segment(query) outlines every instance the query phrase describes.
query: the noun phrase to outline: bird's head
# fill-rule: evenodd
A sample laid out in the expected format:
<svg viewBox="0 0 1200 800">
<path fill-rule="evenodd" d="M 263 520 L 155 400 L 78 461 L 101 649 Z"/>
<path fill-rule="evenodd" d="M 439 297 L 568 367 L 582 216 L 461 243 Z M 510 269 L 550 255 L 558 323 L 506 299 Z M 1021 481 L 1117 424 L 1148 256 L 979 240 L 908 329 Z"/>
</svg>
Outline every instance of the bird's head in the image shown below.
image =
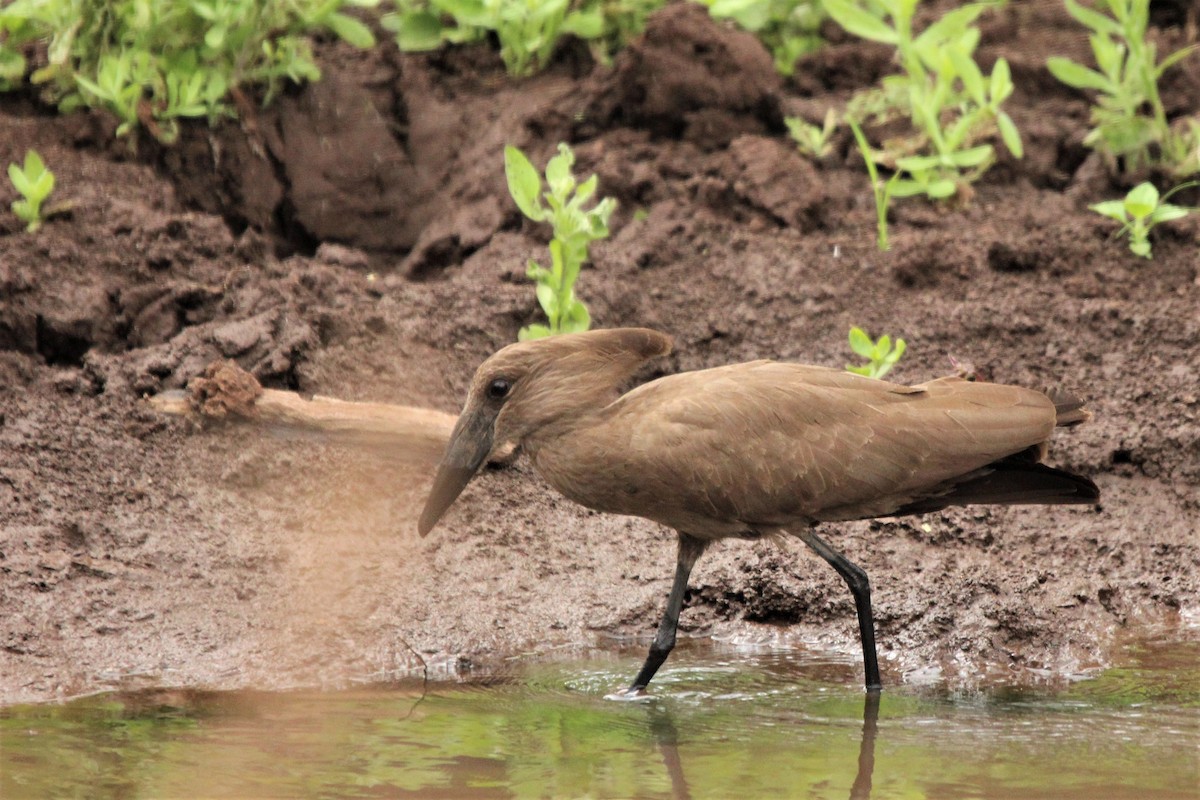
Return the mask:
<svg viewBox="0 0 1200 800">
<path fill-rule="evenodd" d="M 508 345 L 486 360 L 475 372 L 465 403 L 440 464 L 417 528 L 422 536 L 427 535 L 480 468 L 495 447 L 509 442 L 518 445 L 538 437 L 558 435 L 583 415 L 612 401 L 621 387 L 646 360 L 671 352 L 671 337 L 649 329 L 629 328 L 560 335 Z"/>
</svg>

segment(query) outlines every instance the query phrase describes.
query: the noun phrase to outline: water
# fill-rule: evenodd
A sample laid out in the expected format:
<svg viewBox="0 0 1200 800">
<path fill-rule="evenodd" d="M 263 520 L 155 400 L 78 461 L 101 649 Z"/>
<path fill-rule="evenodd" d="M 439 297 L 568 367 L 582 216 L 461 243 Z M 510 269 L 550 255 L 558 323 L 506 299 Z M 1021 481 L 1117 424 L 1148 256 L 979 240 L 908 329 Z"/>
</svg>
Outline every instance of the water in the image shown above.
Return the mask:
<svg viewBox="0 0 1200 800">
<path fill-rule="evenodd" d="M 1127 649 L 1118 668 L 1052 688 L 996 686 L 976 691 L 951 691 L 940 685 L 889 687 L 875 708 L 855 686 L 849 664 L 820 663 L 796 651 L 749 653 L 689 642 L 657 678 L 652 702 L 612 702 L 602 697 L 637 671 L 638 655 L 591 654 L 571 661 L 527 666 L 502 679 L 472 684 L 409 684 L 324 693 L 221 693 L 174 690 L 102 695 L 65 704 L 0 708 L 0 798 L 338 797 L 487 798 L 1067 798 L 1117 800 L 1200 797 L 1200 640 L 1176 639 L 1140 641 Z"/>
</svg>

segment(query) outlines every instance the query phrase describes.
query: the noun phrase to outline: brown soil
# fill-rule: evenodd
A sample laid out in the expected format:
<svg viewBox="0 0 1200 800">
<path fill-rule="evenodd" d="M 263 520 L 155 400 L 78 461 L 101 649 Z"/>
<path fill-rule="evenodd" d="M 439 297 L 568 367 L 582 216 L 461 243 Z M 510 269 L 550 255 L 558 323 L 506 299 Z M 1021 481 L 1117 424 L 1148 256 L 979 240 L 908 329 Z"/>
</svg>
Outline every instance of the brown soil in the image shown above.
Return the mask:
<svg viewBox="0 0 1200 800">
<path fill-rule="evenodd" d="M 600 326 L 655 326 L 677 337 L 666 372 L 767 357 L 841 366 L 850 325 L 905 336 L 910 348 L 895 376 L 914 382 L 951 371 L 951 356 L 1008 383 L 1067 386 L 1089 397 L 1095 422 L 1057 436 L 1050 461 L 1094 477 L 1104 494 L 1099 508 L 979 508 L 831 528 L 828 535 L 871 574 L 887 682 L 932 665 L 958 681 L 1029 666 L 1061 673 L 1104 662 L 1117 629 L 1200 615 L 1200 388 L 1200 215 L 1162 227 L 1150 262 L 1133 257 L 1087 205 L 1121 190 L 1083 146 L 1088 102 L 1050 79 L 1042 66 L 1049 51 L 1087 53 L 1084 35 L 1051 3 L 1013 3 L 985 25 L 981 61 L 1009 58 L 1018 88 L 1009 109 L 1025 136 L 1026 158 L 998 163 L 964 209 L 904 201 L 894 210 L 891 253 L 874 249 L 874 210 L 859 158 L 843 134 L 834 156 L 814 165 L 786 137 L 782 116 L 801 112 L 814 120 L 890 68 L 885 52 L 842 38 L 781 81 L 755 39 L 711 22 L 697 6 L 672 6 L 610 67 L 590 65 L 584 50 L 568 48 L 545 75 L 512 83 L 486 47 L 419 56 L 324 47 L 325 80 L 236 125 L 190 127 L 174 148 L 114 139 L 103 114 L 59 118 L 30 95 L 0 95 L 0 165 L 39 148 L 74 208 L 32 236 L 0 212 L 0 702 L 39 700 L 136 683 L 219 687 L 317 685 L 404 675 L 422 657 L 442 669 L 653 631 L 673 567 L 673 534 L 639 520 L 591 514 L 553 494 L 523 461 L 475 480 L 435 534 L 421 541 L 414 527 L 431 472 L 375 453 L 231 425 L 199 426 L 153 413 L 141 397 L 185 384 L 217 359 L 233 359 L 271 388 L 456 410 L 474 366 L 538 315 L 523 263 L 544 252 L 546 231 L 523 221 L 505 191 L 501 149 L 512 142 L 541 164 L 564 139 L 622 207 L 577 288 Z M 799 545 L 725 543 L 698 566 L 683 623 L 688 633 L 858 651 L 850 596 L 835 574 Z M 1167 82 L 1171 110 L 1197 112 L 1196 58 Z M 1182 27 L 1162 33 L 1178 45 Z"/>
</svg>

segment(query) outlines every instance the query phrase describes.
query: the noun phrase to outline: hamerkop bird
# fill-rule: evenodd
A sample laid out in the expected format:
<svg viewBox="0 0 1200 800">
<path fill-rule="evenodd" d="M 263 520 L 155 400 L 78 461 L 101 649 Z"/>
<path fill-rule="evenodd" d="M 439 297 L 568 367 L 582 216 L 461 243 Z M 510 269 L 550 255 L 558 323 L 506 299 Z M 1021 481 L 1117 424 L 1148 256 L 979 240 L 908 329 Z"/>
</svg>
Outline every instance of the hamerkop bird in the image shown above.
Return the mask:
<svg viewBox="0 0 1200 800">
<path fill-rule="evenodd" d="M 957 505 L 1093 503 L 1099 490 L 1089 479 L 1041 464 L 1052 429 L 1089 419 L 1080 401 L 1061 392 L 1048 394 L 1019 387 L 943 378 L 911 387 L 822 367 L 762 360 L 662 377 L 623 394 L 619 391 L 643 362 L 671 351 L 671 337 L 649 329 L 617 329 L 565 335 L 509 345 L 479 366 L 418 524 L 421 536 L 428 534 L 495 448 L 510 442 L 522 448 L 540 474 L 564 496 L 597 511 L 645 517 L 678 531 L 678 566 L 663 618 L 644 665 L 624 696 L 640 695 L 672 650 L 686 586 L 693 566 L 710 542 L 729 537 L 750 539 L 787 533 L 796 535 L 834 568 L 849 586 L 856 604 L 868 691 L 880 689 L 868 576 L 812 530 L 818 523 L 923 513 Z"/>
</svg>

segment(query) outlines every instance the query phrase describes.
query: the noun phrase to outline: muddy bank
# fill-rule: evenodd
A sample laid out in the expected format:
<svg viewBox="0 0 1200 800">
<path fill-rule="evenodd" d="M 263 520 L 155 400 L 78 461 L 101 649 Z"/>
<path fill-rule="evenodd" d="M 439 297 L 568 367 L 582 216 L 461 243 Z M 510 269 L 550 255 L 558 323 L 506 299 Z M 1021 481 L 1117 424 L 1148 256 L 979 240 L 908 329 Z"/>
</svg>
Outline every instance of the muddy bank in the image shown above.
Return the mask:
<svg viewBox="0 0 1200 800">
<path fill-rule="evenodd" d="M 215 358 L 232 358 L 271 388 L 456 410 L 474 366 L 538 315 L 523 263 L 544 253 L 546 232 L 521 220 L 503 185 L 502 145 L 519 144 L 540 164 L 563 139 L 622 207 L 577 288 L 599 326 L 645 325 L 673 333 L 678 349 L 659 366 L 668 372 L 765 357 L 841 366 L 850 324 L 906 337 L 910 348 L 895 377 L 916 383 L 966 360 L 1001 382 L 1066 386 L 1089 398 L 1095 422 L 1055 437 L 1049 461 L 1094 477 L 1103 492 L 1099 508 L 956 510 L 912 520 L 839 525 L 826 534 L 871 575 L 886 682 L 934 665 L 959 681 L 1036 666 L 1059 674 L 1105 662 L 1111 635 L 1126 627 L 1200 615 L 1200 390 L 1200 284 L 1196 217 L 1163 227 L 1149 263 L 1107 240 L 1111 228 L 1085 206 L 1117 192 L 1082 149 L 1087 101 L 1041 75 L 1042 43 L 1087 47 L 1063 15 L 1018 5 L 985 32 L 981 58 L 1008 57 L 1018 86 L 1009 110 L 1025 135 L 1026 159 L 998 164 L 965 209 L 940 209 L 910 201 L 894 209 L 891 253 L 874 250 L 874 210 L 857 157 L 844 136 L 834 157 L 815 164 L 797 154 L 782 130 L 782 114 L 822 112 L 889 67 L 871 48 L 843 42 L 810 57 L 786 83 L 755 42 L 684 6 L 662 13 L 644 39 L 608 68 L 566 58 L 544 75 L 513 85 L 486 50 L 413 56 L 325 52 L 329 86 L 296 92 L 250 126 L 190 130 L 177 151 L 113 140 L 102 117 L 54 118 L 31 97 L 0 96 L 0 161 L 38 147 L 75 210 L 32 236 L 0 213 L 0 701 L 37 700 L 138 683 L 215 687 L 321 685 L 407 674 L 423 659 L 444 675 L 551 647 L 651 634 L 674 567 L 673 535 L 646 522 L 592 514 L 554 495 L 522 461 L 477 480 L 429 540 L 414 531 L 431 471 L 397 456 L 224 426 L 201 427 L 151 412 L 141 396 L 185 384 Z M 837 576 L 802 547 L 724 542 L 697 566 L 682 626 L 689 634 L 857 651 L 852 601 Z M 1172 109 L 1199 95 L 1182 77 L 1169 84 Z M 639 91 L 665 69 L 677 80 L 670 93 Z"/>
</svg>

